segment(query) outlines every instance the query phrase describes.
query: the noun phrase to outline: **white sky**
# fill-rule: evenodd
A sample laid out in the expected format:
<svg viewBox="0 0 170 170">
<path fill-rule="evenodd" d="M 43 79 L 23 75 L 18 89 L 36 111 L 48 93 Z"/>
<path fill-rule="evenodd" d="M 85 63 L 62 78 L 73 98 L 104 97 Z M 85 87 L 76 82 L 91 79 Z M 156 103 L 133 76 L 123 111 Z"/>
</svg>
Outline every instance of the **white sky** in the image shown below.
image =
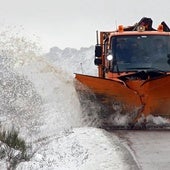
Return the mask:
<svg viewBox="0 0 170 170">
<path fill-rule="evenodd" d="M 0 25 L 13 25 L 18 26 L 22 25 L 24 29 L 30 34 L 34 34 L 40 37 L 41 41 L 49 48 L 55 46 L 57 46 L 61 48 L 70 47 L 78 48 L 83 47 L 87 47 L 91 45 L 95 45 L 96 41 L 96 30 L 110 30 L 115 29 L 116 25 L 122 24 L 126 26 L 131 25 L 137 22 L 144 16 L 152 18 L 155 26 L 157 26 L 164 19 L 169 26 L 170 24 L 170 1 L 168 0 L 101 0 L 0 0 Z"/>
</svg>

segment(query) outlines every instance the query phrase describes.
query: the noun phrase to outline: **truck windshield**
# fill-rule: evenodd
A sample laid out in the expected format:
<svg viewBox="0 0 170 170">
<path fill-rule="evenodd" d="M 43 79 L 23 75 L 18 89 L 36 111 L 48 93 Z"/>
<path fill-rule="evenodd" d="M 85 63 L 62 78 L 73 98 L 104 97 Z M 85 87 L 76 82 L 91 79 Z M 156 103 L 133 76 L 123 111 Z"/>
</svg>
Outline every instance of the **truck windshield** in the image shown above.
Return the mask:
<svg viewBox="0 0 170 170">
<path fill-rule="evenodd" d="M 119 71 L 128 71 L 151 70 L 153 69 L 165 71 L 170 71 L 170 40 L 169 36 L 161 35 L 128 35 L 126 36 L 120 36 L 112 37 L 112 41 L 111 45 L 113 58 L 114 58 L 113 63 L 113 72 L 116 71 L 115 66 L 119 68 Z"/>
</svg>

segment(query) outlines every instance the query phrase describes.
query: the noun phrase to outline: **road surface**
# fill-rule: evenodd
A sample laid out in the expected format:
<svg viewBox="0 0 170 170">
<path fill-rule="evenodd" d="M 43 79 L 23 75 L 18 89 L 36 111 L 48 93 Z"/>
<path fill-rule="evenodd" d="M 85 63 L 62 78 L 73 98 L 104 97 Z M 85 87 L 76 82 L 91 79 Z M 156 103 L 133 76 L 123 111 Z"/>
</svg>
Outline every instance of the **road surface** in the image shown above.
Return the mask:
<svg viewBox="0 0 170 170">
<path fill-rule="evenodd" d="M 112 133 L 116 133 L 124 144 L 127 145 L 133 154 L 137 163 L 141 170 L 169 170 L 170 168 L 170 131 L 165 131 L 161 130 L 157 131 L 152 130 L 146 131 L 140 131 L 142 130 L 136 131 L 129 131 L 121 130 L 123 131 L 118 130 L 120 131 L 115 131 Z"/>
</svg>

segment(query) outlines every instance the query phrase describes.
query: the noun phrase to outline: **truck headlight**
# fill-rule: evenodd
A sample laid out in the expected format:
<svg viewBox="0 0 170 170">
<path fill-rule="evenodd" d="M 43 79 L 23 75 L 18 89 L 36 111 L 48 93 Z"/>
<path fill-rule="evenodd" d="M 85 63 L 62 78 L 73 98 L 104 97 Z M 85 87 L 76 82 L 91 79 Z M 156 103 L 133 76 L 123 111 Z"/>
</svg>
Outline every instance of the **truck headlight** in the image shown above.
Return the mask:
<svg viewBox="0 0 170 170">
<path fill-rule="evenodd" d="M 107 57 L 107 60 L 110 61 L 114 58 L 113 57 L 110 53 Z"/>
</svg>

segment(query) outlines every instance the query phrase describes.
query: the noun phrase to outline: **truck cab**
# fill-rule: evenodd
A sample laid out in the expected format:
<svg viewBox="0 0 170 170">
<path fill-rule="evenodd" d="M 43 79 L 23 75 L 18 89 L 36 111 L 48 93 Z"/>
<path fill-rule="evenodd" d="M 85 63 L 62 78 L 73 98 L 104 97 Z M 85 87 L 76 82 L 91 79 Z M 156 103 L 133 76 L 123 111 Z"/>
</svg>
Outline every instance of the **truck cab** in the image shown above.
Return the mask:
<svg viewBox="0 0 170 170">
<path fill-rule="evenodd" d="M 100 32 L 100 44 L 96 44 L 95 55 L 95 64 L 98 65 L 98 69 L 99 77 L 112 79 L 116 76 L 120 76 L 126 74 L 134 72 L 145 71 L 153 71 L 155 70 L 168 73 L 170 70 L 170 33 L 167 25 L 160 24 L 157 30 L 153 29 L 150 25 L 150 30 L 148 30 L 146 26 L 140 22 L 137 26 L 133 26 L 132 28 L 124 28 L 121 24 L 116 31 L 112 32 Z"/>
</svg>

